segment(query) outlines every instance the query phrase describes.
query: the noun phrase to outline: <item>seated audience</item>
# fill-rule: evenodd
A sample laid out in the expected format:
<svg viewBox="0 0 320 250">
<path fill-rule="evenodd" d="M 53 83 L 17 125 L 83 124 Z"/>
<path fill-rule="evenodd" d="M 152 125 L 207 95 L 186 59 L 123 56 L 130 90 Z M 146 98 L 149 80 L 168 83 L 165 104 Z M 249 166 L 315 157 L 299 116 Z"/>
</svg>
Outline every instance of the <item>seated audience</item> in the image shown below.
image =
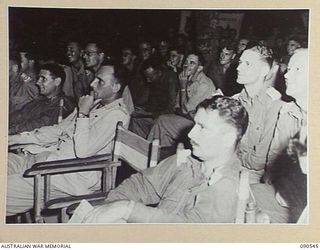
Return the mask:
<svg viewBox="0 0 320 250">
<path fill-rule="evenodd" d="M 204 100 L 212 96 L 216 88 L 210 79 L 204 74 L 201 58 L 198 54 L 189 54 L 183 66 L 183 70 L 179 75 L 179 82 L 180 86 L 177 97 L 176 106 L 176 114 L 163 115 L 158 118 L 151 130 L 147 139 L 151 141 L 156 138 L 160 139 L 160 144 L 163 146 L 174 146 L 180 139 L 185 137 L 192 127 L 194 123 L 193 119 L 197 105 Z"/>
<path fill-rule="evenodd" d="M 143 223 L 231 223 L 235 220 L 238 195 L 240 162 L 237 157 L 236 150 L 239 142 L 246 129 L 248 122 L 247 113 L 239 101 L 228 97 L 216 96 L 199 104 L 195 117 L 195 124 L 189 134 L 193 150 L 193 155 L 186 156 L 182 164 L 177 163 L 177 155 L 172 156 L 164 160 L 157 166 L 133 175 L 109 193 L 104 205 L 97 207 L 86 216 L 83 223 L 111 223 L 118 222 Z M 146 206 L 151 204 L 157 204 L 156 207 Z"/>
<path fill-rule="evenodd" d="M 60 115 L 62 119 L 66 117 L 74 110 L 75 105 L 72 99 L 63 95 L 61 90 L 65 79 L 65 74 L 62 68 L 56 64 L 41 65 L 37 83 L 40 90 L 40 97 L 25 104 L 22 108 L 11 113 L 9 119 L 9 134 L 14 134 L 32 130 L 44 126 L 52 125 L 57 123 Z M 61 107 L 61 102 L 63 102 Z"/>
<path fill-rule="evenodd" d="M 29 132 L 25 132 L 20 134 L 9 136 L 9 145 L 20 144 L 29 144 L 24 147 L 24 155 L 20 155 L 8 153 L 7 190 L 6 210 L 7 216 L 27 211 L 33 206 L 33 188 L 34 182 L 32 178 L 23 178 L 23 172 L 37 162 L 87 157 L 99 154 L 111 153 L 117 122 L 121 120 L 126 128 L 129 122 L 129 115 L 121 97 L 121 77 L 114 71 L 114 67 L 110 66 L 102 66 L 98 71 L 94 80 L 91 84 L 93 91 L 93 96 L 87 95 L 80 98 L 78 108 L 58 125 L 42 127 Z M 59 197 L 66 194 L 71 195 L 79 195 L 93 192 L 99 187 L 101 179 L 101 172 L 81 172 L 60 175 L 56 175 L 51 178 L 51 197 Z"/>
</svg>

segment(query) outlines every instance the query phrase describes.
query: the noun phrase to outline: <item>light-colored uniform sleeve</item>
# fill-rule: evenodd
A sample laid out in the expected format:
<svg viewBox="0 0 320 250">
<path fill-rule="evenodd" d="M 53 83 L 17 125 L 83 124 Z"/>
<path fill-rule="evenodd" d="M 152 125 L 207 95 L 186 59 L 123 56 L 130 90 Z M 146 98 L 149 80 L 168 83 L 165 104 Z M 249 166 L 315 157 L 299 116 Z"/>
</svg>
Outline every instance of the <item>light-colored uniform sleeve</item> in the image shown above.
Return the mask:
<svg viewBox="0 0 320 250">
<path fill-rule="evenodd" d="M 83 158 L 95 155 L 104 148 L 108 146 L 113 140 L 115 135 L 116 127 L 118 121 L 122 121 L 125 127 L 127 127 L 129 122 L 129 115 L 125 112 L 117 109 L 111 111 L 103 116 L 100 120 L 90 125 L 91 119 L 87 118 L 77 118 L 75 126 L 75 130 L 73 138 L 74 142 L 74 148 L 76 156 L 80 158 Z"/>
<path fill-rule="evenodd" d="M 110 202 L 120 200 L 130 200 L 144 204 L 155 204 L 159 202 L 161 197 L 165 190 L 175 170 L 176 162 L 176 158 L 177 157 L 173 156 L 166 159 L 156 166 L 157 167 L 147 169 L 133 175 L 129 178 L 125 180 L 115 189 L 111 190 L 105 202 Z"/>
<path fill-rule="evenodd" d="M 214 93 L 215 88 L 211 80 L 209 81 L 211 82 L 200 82 L 196 89 L 195 93 L 192 94 L 192 95 L 187 102 L 183 105 L 185 109 L 189 112 L 195 111 L 196 108 L 198 104 L 210 96 L 212 96 L 213 91 Z"/>
<path fill-rule="evenodd" d="M 287 148 L 290 138 L 294 137 L 299 130 L 301 126 L 301 122 L 302 116 L 299 117 L 299 113 L 292 111 L 289 107 L 284 106 L 279 115 L 279 119 L 276 125 L 273 138 L 268 155 L 267 166 L 271 166 L 278 156 Z M 292 109 L 297 108 L 292 105 Z"/>
<path fill-rule="evenodd" d="M 175 214 L 164 209 L 148 207 L 141 203 L 136 202 L 132 212 L 131 213 L 128 222 L 151 223 L 222 223 L 233 222 L 235 217 L 236 210 L 237 192 L 236 194 L 237 186 L 235 182 L 227 178 L 223 178 L 214 185 L 210 186 L 206 191 L 197 195 L 194 206 L 190 209 L 186 209 L 183 213 Z"/>
</svg>

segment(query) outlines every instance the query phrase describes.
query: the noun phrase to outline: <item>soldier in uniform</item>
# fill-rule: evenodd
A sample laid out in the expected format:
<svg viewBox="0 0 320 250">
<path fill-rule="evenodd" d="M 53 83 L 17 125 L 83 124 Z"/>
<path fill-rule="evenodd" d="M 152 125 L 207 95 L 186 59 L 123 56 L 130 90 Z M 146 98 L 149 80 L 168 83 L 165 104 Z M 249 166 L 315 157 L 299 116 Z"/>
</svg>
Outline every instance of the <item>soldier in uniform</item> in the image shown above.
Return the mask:
<svg viewBox="0 0 320 250">
<path fill-rule="evenodd" d="M 36 85 L 37 79 L 35 66 L 36 62 L 34 55 L 30 52 L 20 51 L 21 63 L 21 68 L 20 75 L 19 73 L 14 82 L 12 80 L 9 92 L 9 111 L 10 113 L 20 109 L 27 103 L 39 97 L 39 90 Z"/>
<path fill-rule="evenodd" d="M 233 97 L 240 100 L 243 105 L 249 113 L 249 125 L 246 133 L 241 142 L 239 153 L 240 158 L 242 162 L 242 166 L 250 170 L 250 183 L 259 183 L 264 173 L 265 168 L 267 164 L 272 164 L 273 160 L 279 155 L 286 146 L 291 135 L 286 133 L 280 134 L 277 139 L 278 143 L 270 146 L 273 139 L 275 130 L 279 124 L 278 117 L 280 111 L 285 102 L 281 100 L 281 95 L 277 90 L 270 86 L 266 80 L 270 74 L 272 62 L 272 53 L 266 46 L 256 46 L 244 51 L 239 60 L 237 82 L 244 85 L 244 89 Z M 274 71 L 279 67 L 277 66 L 271 70 Z"/>
</svg>

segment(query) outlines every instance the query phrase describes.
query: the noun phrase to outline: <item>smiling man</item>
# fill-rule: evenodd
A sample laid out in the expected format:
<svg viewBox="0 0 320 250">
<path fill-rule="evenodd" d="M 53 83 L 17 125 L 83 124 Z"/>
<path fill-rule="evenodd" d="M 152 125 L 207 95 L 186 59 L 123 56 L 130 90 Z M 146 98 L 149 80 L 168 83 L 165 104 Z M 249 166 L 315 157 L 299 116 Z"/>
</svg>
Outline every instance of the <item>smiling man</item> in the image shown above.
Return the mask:
<svg viewBox="0 0 320 250">
<path fill-rule="evenodd" d="M 106 223 L 119 222 L 142 223 L 233 223 L 236 215 L 237 194 L 239 179 L 240 162 L 237 157 L 236 152 L 238 144 L 247 127 L 248 121 L 247 113 L 239 101 L 228 97 L 216 96 L 211 99 L 203 101 L 198 107 L 195 117 L 195 124 L 189 135 L 193 151 L 193 156 L 186 156 L 185 162 L 177 165 L 177 155 L 170 157 L 161 162 L 157 167 L 145 170 L 132 176 L 110 192 L 106 200 L 106 204 L 95 208 L 82 223 Z M 157 207 L 149 207 L 148 204 L 157 204 Z"/>
<path fill-rule="evenodd" d="M 65 79 L 65 74 L 62 68 L 56 64 L 41 65 L 37 83 L 40 91 L 40 97 L 26 104 L 20 109 L 9 114 L 9 134 L 14 134 L 32 130 L 44 126 L 52 125 L 58 123 L 59 114 L 63 118 L 67 117 L 73 110 L 75 106 L 75 104 L 71 98 L 64 96 L 61 90 Z"/>
<path fill-rule="evenodd" d="M 44 161 L 50 161 L 75 158 L 77 157 L 82 158 L 99 154 L 110 153 L 112 150 L 117 121 L 122 121 L 125 127 L 128 127 L 129 119 L 129 115 L 121 97 L 122 86 L 121 75 L 118 75 L 113 66 L 102 66 L 91 84 L 94 93 L 93 96 L 87 95 L 80 98 L 78 108 L 58 125 L 42 127 L 32 131 L 10 136 L 8 145 L 21 144 L 26 144 L 23 150 L 25 153 L 23 156 L 15 154 L 9 153 L 8 157 L 7 182 L 7 199 L 6 203 L 7 207 L 6 211 L 7 215 L 13 215 L 18 213 L 24 212 L 33 207 L 33 179 L 22 177 L 23 172 L 37 162 Z M 89 193 L 93 192 L 99 187 L 101 179 L 101 172 L 83 172 L 81 173 L 65 174 L 52 177 L 51 182 L 52 197 L 58 197 L 63 194 L 76 195 Z"/>
<path fill-rule="evenodd" d="M 65 66 L 64 69 L 66 73 L 66 80 L 63 89 L 64 93 L 68 96 L 71 96 L 75 98 L 76 102 L 78 102 L 79 98 L 84 95 L 89 94 L 90 90 L 90 83 L 85 70 L 85 66 L 82 57 L 83 52 L 81 46 L 79 42 L 74 41 L 68 43 L 66 51 L 66 55 L 69 66 Z"/>
</svg>

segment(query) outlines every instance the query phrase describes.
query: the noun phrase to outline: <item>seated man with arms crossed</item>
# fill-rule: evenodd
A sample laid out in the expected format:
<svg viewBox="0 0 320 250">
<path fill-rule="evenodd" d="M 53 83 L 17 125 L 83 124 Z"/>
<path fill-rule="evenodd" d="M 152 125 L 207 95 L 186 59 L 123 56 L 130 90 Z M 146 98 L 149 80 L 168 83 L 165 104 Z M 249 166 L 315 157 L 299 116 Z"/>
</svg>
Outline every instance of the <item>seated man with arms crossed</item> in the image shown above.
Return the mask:
<svg viewBox="0 0 320 250">
<path fill-rule="evenodd" d="M 176 155 L 170 157 L 161 162 L 157 167 L 148 169 L 133 175 L 109 193 L 104 205 L 97 207 L 84 218 L 83 223 L 105 223 L 120 222 L 145 223 L 175 223 L 179 222 L 224 223 L 233 222 L 236 216 L 237 194 L 239 183 L 239 172 L 241 164 L 236 153 L 238 144 L 245 132 L 248 122 L 248 116 L 246 111 L 239 101 L 228 97 L 216 96 L 199 104 L 195 117 L 195 124 L 189 134 L 193 150 L 193 155 L 186 156 L 185 163 L 178 164 Z M 157 207 L 148 207 L 149 204 L 157 204 Z"/>
<path fill-rule="evenodd" d="M 87 95 L 80 98 L 78 108 L 58 125 L 44 127 L 12 136 L 9 136 L 9 145 L 20 144 L 31 144 L 24 148 L 25 155 L 21 156 L 15 154 L 9 153 L 8 157 L 6 215 L 12 215 L 26 211 L 33 206 L 33 179 L 23 178 L 22 174 L 36 162 L 69 159 L 77 157 L 82 158 L 111 152 L 116 128 L 117 121 L 122 121 L 124 126 L 128 127 L 129 117 L 127 110 L 121 98 L 121 77 L 116 74 L 114 67 L 110 66 L 102 66 L 97 73 L 95 78 L 91 84 L 94 96 Z M 53 176 L 51 180 L 52 197 L 58 197 L 64 194 L 74 195 L 87 194 L 92 192 L 99 187 L 100 181 L 100 172 L 80 172 Z"/>
</svg>

